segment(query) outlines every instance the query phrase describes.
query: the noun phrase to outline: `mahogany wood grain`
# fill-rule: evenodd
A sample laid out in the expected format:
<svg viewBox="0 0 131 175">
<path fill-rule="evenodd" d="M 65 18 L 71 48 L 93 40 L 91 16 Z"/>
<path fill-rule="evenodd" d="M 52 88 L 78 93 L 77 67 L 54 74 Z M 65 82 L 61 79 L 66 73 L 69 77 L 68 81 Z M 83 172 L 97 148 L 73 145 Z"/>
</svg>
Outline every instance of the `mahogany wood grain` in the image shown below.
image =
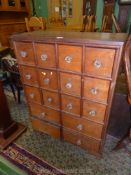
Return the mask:
<svg viewBox="0 0 131 175">
<path fill-rule="evenodd" d="M 32 43 L 18 42 L 16 42 L 15 45 L 15 49 L 16 57 L 17 57 L 20 64 L 31 65 L 35 65 L 34 52 L 34 51 Z"/>
<path fill-rule="evenodd" d="M 37 72 L 35 68 L 23 66 L 19 66 L 19 67 L 23 81 L 23 83 L 29 85 L 38 86 L 38 81 Z"/>
<path fill-rule="evenodd" d="M 97 122 L 103 124 L 104 122 L 105 117 L 106 105 L 104 105 L 99 103 L 91 102 L 93 101 L 84 100 L 83 103 L 83 116 L 92 121 Z"/>
<path fill-rule="evenodd" d="M 38 73 L 40 84 L 41 87 L 48 90 L 53 90 L 57 91 L 58 87 L 58 82 L 57 81 L 58 77 L 57 76 L 57 72 L 56 71 L 52 71 L 43 69 L 38 69 Z"/>
<path fill-rule="evenodd" d="M 58 93 L 48 91 L 44 90 L 42 91 L 43 95 L 43 99 L 44 103 L 45 106 L 49 106 L 55 108 L 56 109 L 60 109 L 60 106 L 59 97 Z"/>
<path fill-rule="evenodd" d="M 107 103 L 108 92 L 109 90 L 110 85 L 110 81 L 97 79 L 94 78 L 84 77 L 84 97 L 88 97 L 87 98 L 92 100 L 94 99 L 101 102 L 106 103 Z"/>
<path fill-rule="evenodd" d="M 58 49 L 59 65 L 60 69 L 64 70 L 68 70 L 72 71 L 81 72 L 81 68 L 82 52 L 82 47 L 78 46 L 61 45 L 60 45 L 58 45 Z M 77 49 L 77 53 L 76 51 Z"/>
<path fill-rule="evenodd" d="M 64 111 L 78 115 L 80 115 L 80 99 L 78 98 L 65 95 L 62 95 L 62 110 Z"/>
<path fill-rule="evenodd" d="M 80 96 L 81 90 L 81 77 L 77 75 L 68 74 L 66 73 L 60 73 L 61 90 L 63 93 L 67 93 L 76 95 Z M 68 84 L 70 87 L 67 87 Z"/>
<path fill-rule="evenodd" d="M 39 105 L 34 103 L 30 103 L 30 105 L 29 103 L 30 109 L 32 116 L 34 116 L 42 120 L 47 120 L 47 121 L 55 123 L 60 125 L 60 113 L 57 111 L 44 106 Z"/>
<path fill-rule="evenodd" d="M 38 66 L 44 68 L 52 68 L 56 67 L 55 54 L 55 45 L 51 44 L 41 44 L 35 43 L 35 48 L 36 52 L 37 62 Z"/>
<path fill-rule="evenodd" d="M 98 141 L 94 139 L 92 139 L 84 135 L 77 132 L 72 132 L 64 128 L 63 130 L 64 140 L 65 140 L 71 143 L 81 147 L 88 151 L 93 153 L 94 154 L 98 155 L 99 150 L 100 146 L 100 141 Z"/>
<path fill-rule="evenodd" d="M 94 48 L 86 47 L 85 64 L 85 72 L 92 75 L 99 76 L 109 77 L 110 78 L 112 74 L 113 65 L 114 61 L 115 53 L 115 49 L 108 49 L 98 48 Z"/>
<path fill-rule="evenodd" d="M 32 120 L 31 118 L 33 128 L 38 131 L 45 133 L 52 136 L 56 138 L 60 138 L 60 128 L 59 127 L 48 123 L 37 119 L 32 118 Z"/>
<path fill-rule="evenodd" d="M 63 113 L 62 116 L 63 121 L 63 125 L 66 129 L 67 128 L 77 131 L 86 135 L 97 139 L 101 139 L 101 135 L 103 126 L 94 122 L 88 120 L 84 118 L 75 117 L 75 116 Z"/>
<path fill-rule="evenodd" d="M 30 102 L 39 103 L 37 104 L 42 104 L 42 100 L 41 97 L 42 93 L 40 89 L 39 88 L 27 86 L 25 84 L 24 89 L 25 93 L 28 101 Z"/>
</svg>

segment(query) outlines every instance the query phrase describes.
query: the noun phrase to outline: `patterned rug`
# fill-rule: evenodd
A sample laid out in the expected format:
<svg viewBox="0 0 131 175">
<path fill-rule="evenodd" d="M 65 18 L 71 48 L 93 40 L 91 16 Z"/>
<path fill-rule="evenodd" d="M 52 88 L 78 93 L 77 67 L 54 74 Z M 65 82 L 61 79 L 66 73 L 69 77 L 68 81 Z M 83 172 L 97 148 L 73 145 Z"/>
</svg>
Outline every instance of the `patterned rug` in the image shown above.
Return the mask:
<svg viewBox="0 0 131 175">
<path fill-rule="evenodd" d="M 19 146 L 15 144 L 13 144 L 10 146 L 0 154 L 2 156 L 6 159 L 8 160 L 15 165 L 25 172 L 27 172 L 28 175 L 66 175 L 63 172 L 50 165 L 46 162 L 40 159 L 24 149 Z M 8 175 L 9 175 L 12 173 L 10 172 Z M 0 163 L 0 166 L 2 169 L 1 165 Z M 6 174 L 8 173 L 7 171 Z"/>
</svg>

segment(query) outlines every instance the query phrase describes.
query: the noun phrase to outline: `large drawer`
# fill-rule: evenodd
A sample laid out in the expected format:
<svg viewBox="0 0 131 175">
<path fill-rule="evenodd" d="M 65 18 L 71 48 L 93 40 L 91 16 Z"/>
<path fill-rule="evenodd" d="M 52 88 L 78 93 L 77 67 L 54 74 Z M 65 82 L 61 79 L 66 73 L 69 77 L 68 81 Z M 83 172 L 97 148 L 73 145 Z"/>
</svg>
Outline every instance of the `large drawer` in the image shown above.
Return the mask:
<svg viewBox="0 0 131 175">
<path fill-rule="evenodd" d="M 80 96 L 81 94 L 81 77 L 78 75 L 69 74 L 65 73 L 60 73 L 60 77 L 61 89 L 61 91 L 64 93 Z"/>
<path fill-rule="evenodd" d="M 59 65 L 60 69 L 65 70 L 79 72 L 81 72 L 81 68 L 82 54 L 82 47 L 78 46 L 61 45 L 60 45 L 58 45 L 58 51 L 59 61 Z"/>
<path fill-rule="evenodd" d="M 35 64 L 34 51 L 32 43 L 19 42 L 15 42 L 15 52 L 19 63 L 21 64 L 30 65 L 34 66 Z"/>
<path fill-rule="evenodd" d="M 44 120 L 60 125 L 60 112 L 52 109 L 50 109 L 47 107 L 42 106 L 37 104 L 31 103 L 29 104 L 30 108 L 30 111 L 32 116 L 36 116 L 38 118 L 42 120 Z"/>
<path fill-rule="evenodd" d="M 86 100 L 84 100 L 83 103 L 83 116 L 90 120 L 101 123 L 103 124 L 104 122 L 106 109 L 106 105 L 105 105 L 98 103 L 93 102 Z"/>
<path fill-rule="evenodd" d="M 33 118 L 31 119 L 33 128 L 38 131 L 43 132 L 56 138 L 60 138 L 60 127 L 58 126 L 53 125 L 43 121 L 36 119 Z"/>
<path fill-rule="evenodd" d="M 63 134 L 64 140 L 65 140 L 71 143 L 81 147 L 90 152 L 97 154 L 99 154 L 100 144 L 101 142 L 94 139 L 92 139 L 81 134 L 77 132 L 71 132 L 68 130 L 64 128 L 63 130 Z"/>
<path fill-rule="evenodd" d="M 23 66 L 19 66 L 21 73 L 23 81 L 23 83 L 29 85 L 38 86 L 38 78 L 36 69 L 31 67 Z"/>
<path fill-rule="evenodd" d="M 24 88 L 27 99 L 29 102 L 34 102 L 40 104 L 42 104 L 42 94 L 40 89 L 39 88 L 27 86 L 25 84 Z"/>
<path fill-rule="evenodd" d="M 62 119 L 63 125 L 66 129 L 67 128 L 77 131 L 86 135 L 97 139 L 101 139 L 103 126 L 94 122 L 88 120 L 84 118 L 81 118 L 75 117 L 71 115 L 63 113 L 62 115 Z"/>
<path fill-rule="evenodd" d="M 36 53 L 37 59 L 37 63 L 39 67 L 46 68 L 52 68 L 56 67 L 55 54 L 55 45 L 51 44 L 40 44 L 36 43 L 35 46 Z"/>
<path fill-rule="evenodd" d="M 112 76 L 112 72 L 113 66 L 115 55 L 115 49 L 96 48 L 86 47 L 85 62 L 84 66 L 85 72 L 86 73 L 96 76 L 110 77 Z"/>
<path fill-rule="evenodd" d="M 84 97 L 88 98 L 89 99 L 99 101 L 105 103 L 107 103 L 108 98 L 108 94 L 110 86 L 110 81 L 106 80 L 96 79 L 97 78 L 84 77 Z"/>
</svg>

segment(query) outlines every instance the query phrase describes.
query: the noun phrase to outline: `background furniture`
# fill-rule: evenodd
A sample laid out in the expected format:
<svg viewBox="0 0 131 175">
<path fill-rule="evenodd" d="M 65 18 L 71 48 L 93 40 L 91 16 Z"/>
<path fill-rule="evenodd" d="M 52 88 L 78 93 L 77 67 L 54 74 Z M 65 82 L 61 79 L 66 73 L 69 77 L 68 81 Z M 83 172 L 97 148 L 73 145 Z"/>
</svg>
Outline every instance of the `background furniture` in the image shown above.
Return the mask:
<svg viewBox="0 0 131 175">
<path fill-rule="evenodd" d="M 25 18 L 25 17 L 30 16 L 30 1 L 28 0 L 1 0 L 0 7 L 0 40 L 3 46 L 10 46 L 10 42 L 9 38 L 11 34 L 19 32 L 18 33 L 24 32 L 26 31 Z"/>
<path fill-rule="evenodd" d="M 29 32 L 35 30 L 45 30 L 46 28 L 46 22 L 45 18 L 39 17 L 31 17 L 28 19 L 29 18 L 25 18 L 26 26 L 27 31 Z"/>
<path fill-rule="evenodd" d="M 67 141 L 86 149 L 91 153 L 99 156 L 101 155 L 106 134 L 111 106 L 114 92 L 117 75 L 122 54 L 123 47 L 127 37 L 127 34 L 115 34 L 79 32 L 52 32 L 44 31 L 43 33 L 39 32 L 33 32 L 29 36 L 28 33 L 13 36 L 14 46 L 19 65 L 25 92 L 30 110 L 32 124 L 35 129 L 44 133 L 46 133 L 57 138 L 62 138 Z M 28 38 L 31 42 L 26 42 Z M 34 56 L 36 54 L 36 62 Z M 40 44 L 39 41 L 43 41 Z"/>
<path fill-rule="evenodd" d="M 3 149 L 5 148 L 21 134 L 25 131 L 26 127 L 19 123 L 16 123 L 16 122 L 12 120 L 8 107 L 5 95 L 4 96 L 4 91 L 2 86 L 2 82 L 0 80 L 0 102 L 1 100 L 0 107 L 0 148 Z"/>
<path fill-rule="evenodd" d="M 125 134 L 123 138 L 119 141 L 114 149 L 115 150 L 122 149 L 120 148 L 125 148 L 130 154 L 131 156 L 131 36 L 130 36 L 127 43 L 125 48 L 124 61 L 126 74 L 128 87 L 128 102 L 130 106 L 130 126 L 127 133 Z"/>
</svg>

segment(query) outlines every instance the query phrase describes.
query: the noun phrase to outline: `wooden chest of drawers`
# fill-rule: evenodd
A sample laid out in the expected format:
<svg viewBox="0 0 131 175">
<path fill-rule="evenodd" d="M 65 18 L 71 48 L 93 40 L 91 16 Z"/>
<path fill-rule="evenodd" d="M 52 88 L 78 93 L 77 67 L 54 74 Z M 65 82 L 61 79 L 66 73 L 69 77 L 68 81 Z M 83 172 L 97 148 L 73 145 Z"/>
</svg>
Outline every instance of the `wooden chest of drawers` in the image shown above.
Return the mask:
<svg viewBox="0 0 131 175">
<path fill-rule="evenodd" d="M 54 137 L 63 139 L 79 146 L 98 156 L 101 155 L 105 139 L 109 116 L 114 92 L 117 76 L 123 49 L 127 36 L 126 34 L 93 33 L 59 32 L 34 32 L 32 33 L 28 33 L 12 36 L 14 44 L 15 51 L 18 61 L 25 92 L 30 110 L 31 119 L 34 129 L 48 134 Z"/>
</svg>

